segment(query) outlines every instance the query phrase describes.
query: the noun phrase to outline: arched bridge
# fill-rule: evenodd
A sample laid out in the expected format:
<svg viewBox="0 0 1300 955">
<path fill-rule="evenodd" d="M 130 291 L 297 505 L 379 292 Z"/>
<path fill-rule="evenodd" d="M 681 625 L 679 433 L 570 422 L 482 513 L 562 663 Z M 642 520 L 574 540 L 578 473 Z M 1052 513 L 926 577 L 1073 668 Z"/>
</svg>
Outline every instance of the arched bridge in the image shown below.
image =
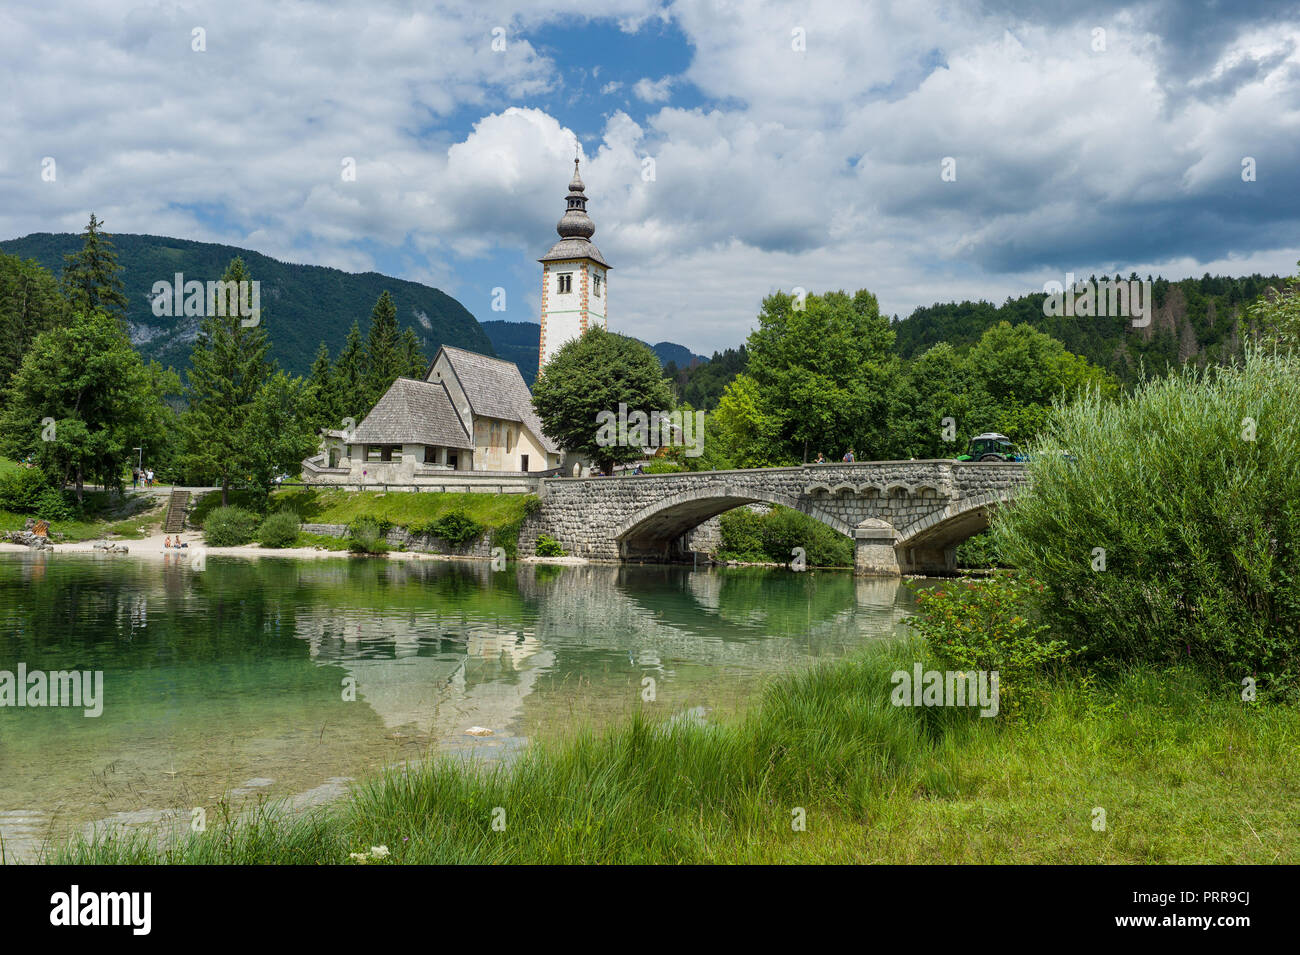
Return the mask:
<svg viewBox="0 0 1300 955">
<path fill-rule="evenodd" d="M 687 535 L 701 523 L 735 507 L 758 502 L 782 505 L 803 512 L 856 541 L 855 569 L 859 574 L 949 573 L 955 570 L 955 545 L 988 526 L 990 511 L 1009 499 L 1028 479 L 1025 464 L 929 460 L 826 465 L 603 478 L 552 478 L 541 482 L 542 511 L 527 522 L 520 537 L 521 554 L 531 554 L 538 534 L 551 534 L 571 553 L 600 559 L 671 560 L 688 554 Z"/>
</svg>

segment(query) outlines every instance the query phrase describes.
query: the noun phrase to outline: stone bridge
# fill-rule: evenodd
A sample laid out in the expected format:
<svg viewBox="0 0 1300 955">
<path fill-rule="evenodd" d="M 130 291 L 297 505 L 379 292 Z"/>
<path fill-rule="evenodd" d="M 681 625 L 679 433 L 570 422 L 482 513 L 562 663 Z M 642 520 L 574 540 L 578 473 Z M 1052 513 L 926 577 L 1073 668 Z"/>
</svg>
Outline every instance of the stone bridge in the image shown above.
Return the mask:
<svg viewBox="0 0 1300 955">
<path fill-rule="evenodd" d="M 955 545 L 988 526 L 990 511 L 1009 499 L 1028 479 L 1025 464 L 927 460 L 815 465 L 747 470 L 590 478 L 549 478 L 540 482 L 541 512 L 527 522 L 520 536 L 520 554 L 532 554 L 538 534 L 551 534 L 572 554 L 600 559 L 663 561 L 688 557 L 690 533 L 704 522 L 738 506 L 757 502 L 782 505 L 805 513 L 855 541 L 855 572 L 866 575 L 943 574 L 955 571 Z"/>
</svg>

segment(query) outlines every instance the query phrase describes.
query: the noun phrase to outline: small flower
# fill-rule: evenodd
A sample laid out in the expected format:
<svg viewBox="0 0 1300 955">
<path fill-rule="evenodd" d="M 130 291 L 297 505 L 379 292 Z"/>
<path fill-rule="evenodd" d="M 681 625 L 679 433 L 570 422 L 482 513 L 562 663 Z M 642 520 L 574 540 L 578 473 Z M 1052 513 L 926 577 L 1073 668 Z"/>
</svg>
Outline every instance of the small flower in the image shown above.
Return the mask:
<svg viewBox="0 0 1300 955">
<path fill-rule="evenodd" d="M 349 856 L 350 859 L 361 864 L 365 864 L 369 861 L 369 857 L 367 853 L 361 852 L 363 853 L 350 853 Z"/>
<path fill-rule="evenodd" d="M 388 857 L 390 853 L 388 848 L 385 844 L 380 846 L 372 846 L 370 850 L 371 856 L 376 859 L 382 859 Z"/>
</svg>

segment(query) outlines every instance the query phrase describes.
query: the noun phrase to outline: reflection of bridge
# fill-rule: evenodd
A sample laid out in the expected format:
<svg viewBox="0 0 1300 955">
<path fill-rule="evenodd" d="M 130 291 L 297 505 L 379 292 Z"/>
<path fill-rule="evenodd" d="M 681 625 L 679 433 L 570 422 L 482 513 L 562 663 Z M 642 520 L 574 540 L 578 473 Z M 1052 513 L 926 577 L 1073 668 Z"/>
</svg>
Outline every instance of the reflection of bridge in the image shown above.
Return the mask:
<svg viewBox="0 0 1300 955">
<path fill-rule="evenodd" d="M 664 560 L 686 555 L 685 536 L 702 522 L 743 504 L 759 502 L 782 505 L 803 512 L 856 541 L 855 567 L 858 574 L 943 573 L 955 570 L 955 545 L 988 525 L 990 510 L 1009 499 L 1028 478 L 1024 464 L 933 460 L 823 465 L 731 471 L 628 476 L 615 478 L 549 479 L 541 483 L 543 510 L 526 525 L 520 539 L 521 553 L 531 553 L 538 534 L 552 534 L 572 553 L 603 559 Z"/>
</svg>

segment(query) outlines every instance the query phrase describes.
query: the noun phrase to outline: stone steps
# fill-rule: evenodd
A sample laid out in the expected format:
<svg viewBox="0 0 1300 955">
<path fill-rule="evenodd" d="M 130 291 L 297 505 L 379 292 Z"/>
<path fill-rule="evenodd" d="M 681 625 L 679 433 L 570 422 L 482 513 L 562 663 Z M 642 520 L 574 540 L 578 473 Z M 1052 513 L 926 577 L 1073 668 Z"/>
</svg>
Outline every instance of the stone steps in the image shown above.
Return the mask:
<svg viewBox="0 0 1300 955">
<path fill-rule="evenodd" d="M 178 533 L 184 530 L 185 520 L 190 494 L 189 490 L 174 490 L 170 495 L 168 508 L 163 527 L 165 533 Z"/>
</svg>

